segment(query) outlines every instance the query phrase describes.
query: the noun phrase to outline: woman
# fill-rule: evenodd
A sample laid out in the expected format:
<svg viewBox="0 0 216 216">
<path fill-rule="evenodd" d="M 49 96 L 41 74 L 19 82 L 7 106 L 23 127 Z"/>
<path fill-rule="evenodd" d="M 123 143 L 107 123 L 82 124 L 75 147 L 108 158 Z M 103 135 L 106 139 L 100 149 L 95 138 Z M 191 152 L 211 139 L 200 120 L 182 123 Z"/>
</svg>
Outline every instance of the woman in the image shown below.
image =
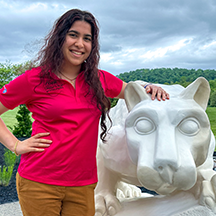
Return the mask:
<svg viewBox="0 0 216 216">
<path fill-rule="evenodd" d="M 17 190 L 20 204 L 24 216 L 60 216 L 71 216 L 75 215 L 84 216 L 94 215 L 94 189 L 97 183 L 96 152 L 98 132 L 98 127 L 100 116 L 102 132 L 100 136 L 104 141 L 107 130 L 105 123 L 105 117 L 110 107 L 110 103 L 107 97 L 124 98 L 124 91 L 126 84 L 106 71 L 98 70 L 99 52 L 98 35 L 99 31 L 96 20 L 93 15 L 87 12 L 74 9 L 68 11 L 59 18 L 47 38 L 44 46 L 39 53 L 38 60 L 40 60 L 39 67 L 31 69 L 12 81 L 1 89 L 0 100 L 0 114 L 21 104 L 26 104 L 34 119 L 31 138 L 19 142 L 10 132 L 0 119 L 0 142 L 17 155 L 22 155 L 17 175 Z M 153 85 L 147 85 L 146 91 L 152 93 L 152 99 L 157 95 L 158 100 L 169 98 L 169 96 L 164 90 Z"/>
</svg>

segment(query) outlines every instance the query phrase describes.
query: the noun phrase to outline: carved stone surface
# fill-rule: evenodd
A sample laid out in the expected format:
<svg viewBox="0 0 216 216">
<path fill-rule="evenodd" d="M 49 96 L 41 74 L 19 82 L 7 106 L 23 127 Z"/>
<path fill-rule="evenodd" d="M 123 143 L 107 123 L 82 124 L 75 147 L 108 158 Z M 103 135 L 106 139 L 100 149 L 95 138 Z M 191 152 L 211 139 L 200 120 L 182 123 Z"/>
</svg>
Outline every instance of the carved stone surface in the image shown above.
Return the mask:
<svg viewBox="0 0 216 216">
<path fill-rule="evenodd" d="M 110 114 L 113 124 L 108 136 L 106 144 L 100 141 L 97 158 L 98 160 L 98 175 L 99 181 L 95 192 L 96 210 L 96 216 L 107 215 L 131 215 L 143 215 L 147 216 L 162 215 L 166 216 L 171 215 L 193 215 L 192 212 L 199 212 L 204 211 L 206 215 L 215 215 L 216 211 L 216 204 L 215 200 L 216 190 L 216 174 L 213 170 L 213 153 L 215 145 L 215 137 L 211 131 L 208 117 L 205 111 L 207 106 L 210 92 L 209 83 L 203 78 L 199 78 L 186 88 L 179 85 L 161 85 L 170 95 L 170 100 L 162 101 L 152 100 L 141 85 L 142 81 L 131 82 L 127 86 L 125 92 L 125 100 L 119 100 L 118 104 L 111 110 Z M 133 199 L 119 199 L 116 196 L 116 188 L 119 188 L 123 193 L 132 197 L 140 195 L 136 187 L 124 183 L 145 187 L 164 196 L 144 197 Z"/>
</svg>

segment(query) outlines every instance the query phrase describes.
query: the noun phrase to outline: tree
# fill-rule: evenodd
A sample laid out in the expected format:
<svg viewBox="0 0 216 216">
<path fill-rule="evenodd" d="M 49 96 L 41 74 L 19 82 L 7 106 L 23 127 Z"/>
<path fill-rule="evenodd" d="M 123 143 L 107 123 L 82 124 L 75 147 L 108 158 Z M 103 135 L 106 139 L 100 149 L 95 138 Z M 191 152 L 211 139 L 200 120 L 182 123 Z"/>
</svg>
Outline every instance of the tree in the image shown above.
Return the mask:
<svg viewBox="0 0 216 216">
<path fill-rule="evenodd" d="M 117 104 L 118 100 L 117 98 L 109 98 L 111 103 L 111 107 L 113 107 Z"/>
<path fill-rule="evenodd" d="M 30 112 L 25 105 L 20 105 L 17 113 L 16 118 L 18 122 L 19 123 L 15 125 L 13 131 L 12 131 L 15 136 L 19 138 L 27 138 L 31 136 L 32 128 L 32 122 L 30 116 Z"/>
<path fill-rule="evenodd" d="M 9 62 L 7 60 L 7 62 L 3 64 L 1 62 L 0 65 L 0 88 L 1 88 L 6 84 L 12 80 L 14 78 L 15 78 L 12 68 L 14 66 Z"/>
<path fill-rule="evenodd" d="M 10 82 L 12 80 L 23 73 L 27 70 L 28 70 L 33 67 L 35 67 L 38 65 L 35 63 L 31 63 L 33 62 L 29 61 L 19 64 L 13 64 L 9 61 L 4 62 L 6 63 L 0 63 L 0 88 L 1 88 L 6 84 Z"/>
<path fill-rule="evenodd" d="M 38 66 L 37 63 L 35 63 L 31 61 L 26 61 L 26 62 L 19 64 L 17 64 L 13 65 L 12 70 L 13 70 L 13 74 L 16 76 L 18 76 L 22 74 L 27 70 L 29 70 L 33 67 L 37 67 Z"/>
<path fill-rule="evenodd" d="M 210 100 L 210 106 L 212 107 L 216 107 L 216 91 L 215 91 L 211 93 Z"/>
</svg>

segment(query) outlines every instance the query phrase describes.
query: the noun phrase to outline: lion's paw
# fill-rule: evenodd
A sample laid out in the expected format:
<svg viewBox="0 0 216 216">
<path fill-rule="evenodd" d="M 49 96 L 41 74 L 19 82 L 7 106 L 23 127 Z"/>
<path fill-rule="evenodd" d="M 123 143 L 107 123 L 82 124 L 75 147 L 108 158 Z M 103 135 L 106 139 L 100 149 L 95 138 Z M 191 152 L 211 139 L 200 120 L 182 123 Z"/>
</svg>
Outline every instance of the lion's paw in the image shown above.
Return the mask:
<svg viewBox="0 0 216 216">
<path fill-rule="evenodd" d="M 95 198 L 95 216 L 112 216 L 116 214 L 121 209 L 121 205 L 119 201 L 115 196 L 111 194 L 108 194 L 104 196 L 102 195 L 96 195 Z"/>
<path fill-rule="evenodd" d="M 216 213 L 216 175 L 214 175 L 211 179 L 210 181 L 206 180 L 205 179 L 202 183 L 202 187 L 200 199 L 199 201 L 201 205 L 207 206 L 210 209 L 215 213 Z"/>
<path fill-rule="evenodd" d="M 120 198 L 128 198 L 141 197 L 141 190 L 137 187 L 133 185 L 122 182 L 119 182 L 117 186 L 117 197 Z"/>
</svg>

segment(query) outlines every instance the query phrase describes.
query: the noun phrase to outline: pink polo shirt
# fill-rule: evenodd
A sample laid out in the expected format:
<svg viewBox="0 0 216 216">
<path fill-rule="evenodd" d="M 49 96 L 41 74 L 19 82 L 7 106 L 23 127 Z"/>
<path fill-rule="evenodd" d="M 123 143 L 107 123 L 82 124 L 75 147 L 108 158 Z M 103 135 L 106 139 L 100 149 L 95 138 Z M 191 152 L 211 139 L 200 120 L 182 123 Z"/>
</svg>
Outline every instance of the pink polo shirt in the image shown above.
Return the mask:
<svg viewBox="0 0 216 216">
<path fill-rule="evenodd" d="M 84 77 L 82 71 L 78 76 L 76 80 L 76 89 L 68 82 L 64 80 L 52 83 L 47 86 L 40 82 L 39 76 L 40 68 L 35 68 L 30 71 L 27 71 L 3 87 L 0 91 L 0 100 L 5 107 L 12 109 L 21 104 L 26 104 L 33 117 L 34 121 L 32 125 L 32 135 L 43 132 L 51 132 L 47 138 L 53 140 L 52 144 L 41 153 L 27 153 L 22 155 L 20 164 L 18 170 L 19 174 L 24 178 L 43 183 L 64 186 L 81 186 L 91 184 L 97 182 L 96 153 L 98 134 L 98 127 L 101 112 L 96 107 L 96 103 L 92 101 L 91 95 L 86 93 L 88 88 L 84 81 Z M 100 75 L 100 79 L 106 96 L 112 98 L 118 96 L 122 88 L 123 83 L 120 79 L 105 71 L 99 71 Z"/>
</svg>

